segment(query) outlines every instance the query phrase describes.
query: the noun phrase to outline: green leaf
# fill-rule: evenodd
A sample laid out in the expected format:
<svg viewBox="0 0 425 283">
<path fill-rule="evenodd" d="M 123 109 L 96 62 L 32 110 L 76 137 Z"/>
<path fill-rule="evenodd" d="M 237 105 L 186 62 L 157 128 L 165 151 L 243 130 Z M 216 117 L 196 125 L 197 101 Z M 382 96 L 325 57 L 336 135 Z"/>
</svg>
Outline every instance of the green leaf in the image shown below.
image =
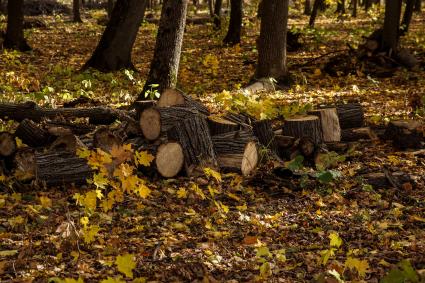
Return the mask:
<svg viewBox="0 0 425 283">
<path fill-rule="evenodd" d="M 318 180 L 322 183 L 326 183 L 325 184 L 330 182 L 334 180 L 334 178 L 331 172 L 329 171 L 323 171 L 325 172 L 320 172 L 317 176 Z"/>
<path fill-rule="evenodd" d="M 402 270 L 404 274 L 406 279 L 410 280 L 412 282 L 419 282 L 419 278 L 417 273 L 412 266 L 409 260 L 402 260 L 398 265 Z"/>
<path fill-rule="evenodd" d="M 298 155 L 292 160 L 287 163 L 286 166 L 289 170 L 294 171 L 301 169 L 303 166 L 304 157 L 302 155 Z"/>
</svg>

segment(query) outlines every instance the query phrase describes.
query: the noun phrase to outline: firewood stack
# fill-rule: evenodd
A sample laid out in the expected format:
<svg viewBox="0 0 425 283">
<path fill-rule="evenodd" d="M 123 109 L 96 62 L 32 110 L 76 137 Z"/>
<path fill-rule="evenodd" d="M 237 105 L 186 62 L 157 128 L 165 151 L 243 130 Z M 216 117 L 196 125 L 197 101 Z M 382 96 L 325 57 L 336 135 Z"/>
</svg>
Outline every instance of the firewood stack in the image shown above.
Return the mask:
<svg viewBox="0 0 425 283">
<path fill-rule="evenodd" d="M 182 174 L 190 177 L 202 175 L 206 167 L 224 172 L 234 172 L 247 176 L 255 170 L 260 162 L 269 158 L 280 160 L 289 160 L 299 155 L 312 160 L 322 144 L 332 144 L 366 139 L 370 140 L 377 139 L 371 129 L 364 126 L 364 113 L 360 104 L 352 103 L 314 110 L 305 115 L 288 118 L 281 123 L 273 123 L 269 120 L 257 120 L 249 115 L 238 113 L 226 113 L 222 115 L 212 115 L 206 106 L 180 91 L 167 88 L 158 101 L 145 101 L 136 103 L 136 111 L 119 110 L 98 106 L 82 108 L 70 108 L 51 109 L 39 108 L 35 103 L 29 102 L 21 104 L 0 104 L 0 119 L 9 119 L 21 122 L 14 133 L 0 132 L 0 174 L 13 174 L 23 180 L 31 181 L 35 180 L 47 185 L 84 184 L 93 172 L 87 164 L 86 160 L 78 158 L 76 152 L 78 148 L 99 149 L 109 152 L 115 147 L 130 143 L 134 149 L 149 151 L 155 158 L 149 170 L 165 178 L 172 178 Z M 393 140 L 396 147 L 403 148 L 417 148 L 423 146 L 423 124 L 416 121 L 396 121 L 390 124 L 385 135 L 387 139 Z M 17 140 L 21 140 L 27 147 L 18 146 Z M 279 124 L 279 128 L 273 128 L 273 124 Z M 116 119 L 121 122 L 111 125 Z"/>
</svg>

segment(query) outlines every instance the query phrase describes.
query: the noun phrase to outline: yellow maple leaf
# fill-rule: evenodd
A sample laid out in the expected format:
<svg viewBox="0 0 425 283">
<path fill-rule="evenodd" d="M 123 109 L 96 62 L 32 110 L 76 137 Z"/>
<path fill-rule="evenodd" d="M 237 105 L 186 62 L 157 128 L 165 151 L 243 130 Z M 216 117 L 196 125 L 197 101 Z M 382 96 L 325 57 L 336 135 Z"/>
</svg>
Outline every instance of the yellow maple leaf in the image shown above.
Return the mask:
<svg viewBox="0 0 425 283">
<path fill-rule="evenodd" d="M 91 155 L 91 151 L 87 148 L 78 148 L 76 151 L 76 153 L 79 158 L 86 159 Z"/>
<path fill-rule="evenodd" d="M 87 226 L 82 229 L 83 237 L 85 243 L 88 244 L 89 244 L 95 240 L 95 237 L 100 230 L 100 227 L 97 225 L 90 225 L 92 226 Z"/>
<path fill-rule="evenodd" d="M 330 233 L 329 237 L 330 241 L 330 246 L 333 247 L 339 248 L 342 244 L 342 240 L 339 235 L 339 234 L 335 232 L 331 232 L 333 233 Z"/>
<path fill-rule="evenodd" d="M 155 157 L 151 154 L 146 151 L 139 151 L 141 152 L 136 151 L 135 154 L 135 161 L 136 165 L 138 165 L 149 166 L 154 159 Z"/>
<path fill-rule="evenodd" d="M 111 151 L 111 156 L 119 163 L 121 163 L 130 160 L 132 156 L 132 151 L 131 144 L 127 144 L 122 146 L 113 145 Z"/>
<path fill-rule="evenodd" d="M 80 218 L 80 223 L 85 227 L 87 226 L 89 222 L 89 218 L 86 216 Z"/>
<path fill-rule="evenodd" d="M 369 272 L 369 264 L 367 260 L 361 260 L 356 258 L 348 257 L 345 262 L 345 267 L 350 269 L 354 269 L 358 272 L 359 276 L 363 278 L 365 277 L 367 272 Z"/>
<path fill-rule="evenodd" d="M 136 189 L 135 191 L 137 192 L 139 196 L 143 198 L 147 198 L 150 195 L 151 191 L 145 184 L 139 184 L 139 185 Z"/>
<path fill-rule="evenodd" d="M 107 178 L 104 174 L 100 173 L 98 173 L 93 175 L 93 184 L 98 188 L 105 189 L 109 182 Z"/>
<path fill-rule="evenodd" d="M 118 271 L 130 278 L 133 278 L 133 274 L 132 270 L 136 267 L 136 263 L 134 260 L 134 256 L 131 254 L 127 254 L 129 253 L 126 254 L 117 256 L 115 263 L 117 266 Z"/>
<path fill-rule="evenodd" d="M 50 208 L 52 205 L 52 200 L 46 196 L 40 196 L 39 198 L 41 206 L 44 208 Z"/>
<path fill-rule="evenodd" d="M 185 188 L 181 187 L 180 187 L 177 192 L 177 197 L 180 198 L 187 198 L 187 192 Z"/>
<path fill-rule="evenodd" d="M 110 193 L 109 191 L 107 198 L 101 202 L 102 211 L 107 212 L 112 209 L 112 208 L 115 203 L 115 197 L 116 193 L 115 191 L 111 191 Z"/>
<path fill-rule="evenodd" d="M 0 182 L 2 182 L 6 181 L 6 176 L 2 174 L 0 174 Z"/>
<path fill-rule="evenodd" d="M 213 177 L 217 182 L 221 182 L 222 180 L 221 174 L 218 172 L 210 168 L 204 168 L 204 172 L 207 177 Z"/>
</svg>

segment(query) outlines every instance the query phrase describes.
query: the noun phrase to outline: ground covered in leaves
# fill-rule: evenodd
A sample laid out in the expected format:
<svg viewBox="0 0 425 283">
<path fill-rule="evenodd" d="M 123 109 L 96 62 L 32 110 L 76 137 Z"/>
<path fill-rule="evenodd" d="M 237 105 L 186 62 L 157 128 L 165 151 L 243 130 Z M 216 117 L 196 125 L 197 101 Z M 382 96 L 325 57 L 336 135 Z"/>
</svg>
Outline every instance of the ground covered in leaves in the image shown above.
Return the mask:
<svg viewBox="0 0 425 283">
<path fill-rule="evenodd" d="M 302 282 L 316 279 L 330 282 L 340 275 L 344 280 L 376 282 L 390 272 L 401 274 L 415 282 L 410 267 L 423 272 L 425 264 L 425 155 L 420 152 L 399 152 L 384 142 L 369 142 L 353 144 L 344 161 L 334 165 L 341 175 L 338 179 L 323 184 L 306 168 L 300 178 L 280 178 L 272 173 L 273 162 L 265 161 L 261 170 L 245 180 L 235 175 L 219 175 L 209 172 L 201 178 L 146 181 L 151 193 L 146 199 L 130 195 L 111 211 L 105 212 L 101 209 L 90 211 L 88 219 L 86 209 L 75 203 L 75 193 L 83 194 L 89 188 L 46 188 L 17 181 L 0 183 L 0 281 L 5 282 L 45 282 L 50 278 L 82 278 L 87 282 L 97 282 L 107 278 L 112 282 L 176 281 L 185 282 L 249 282 L 254 280 L 277 282 Z M 91 70 L 83 73 L 78 71 L 94 49 L 103 28 L 95 20 L 104 16 L 103 12 L 85 13 L 85 24 L 71 24 L 65 16 L 39 18 L 47 23 L 47 28 L 26 30 L 26 34 L 34 51 L 27 53 L 0 51 L 0 100 L 9 102 L 35 100 L 41 105 L 55 107 L 81 95 L 89 96 L 109 105 L 122 106 L 131 102 L 141 89 L 147 74 L 155 42 L 155 25 L 143 24 L 134 49 L 133 60 L 139 72 L 128 71 L 105 75 Z M 298 107 L 307 104 L 328 104 L 355 99 L 364 105 L 369 124 L 382 124 L 393 118 L 414 116 L 410 98 L 425 91 L 424 68 L 408 71 L 401 69 L 391 78 L 377 79 L 362 73 L 341 77 L 330 77 L 319 70 L 328 56 L 318 58 L 329 52 L 347 49 L 346 43 L 355 46 L 382 22 L 379 17 L 361 15 L 358 20 L 320 17 L 315 30 L 305 29 L 306 19 L 301 16 L 292 17 L 290 25 L 303 33 L 301 50 L 289 54 L 288 62 L 295 82 L 290 89 L 264 95 L 283 105 Z M 258 30 L 258 19 L 253 17 L 245 20 L 245 32 L 242 45 L 224 48 L 221 44 L 222 33 L 213 30 L 211 26 L 191 25 L 187 27 L 179 76 L 179 88 L 208 102 L 224 90 L 231 92 L 248 83 L 254 71 L 256 55 L 255 40 Z M 365 172 L 382 172 L 383 168 L 391 172 L 402 171 L 412 175 L 412 180 L 400 187 L 374 188 L 358 177 Z M 424 24 L 417 16 L 408 35 L 402 41 L 403 45 L 414 50 L 418 58 L 425 62 L 425 38 L 422 32 Z M 2 129 L 14 128 L 14 123 L 2 123 Z M 84 227 L 98 227 L 89 232 Z M 218 109 L 220 105 L 210 104 Z"/>
</svg>

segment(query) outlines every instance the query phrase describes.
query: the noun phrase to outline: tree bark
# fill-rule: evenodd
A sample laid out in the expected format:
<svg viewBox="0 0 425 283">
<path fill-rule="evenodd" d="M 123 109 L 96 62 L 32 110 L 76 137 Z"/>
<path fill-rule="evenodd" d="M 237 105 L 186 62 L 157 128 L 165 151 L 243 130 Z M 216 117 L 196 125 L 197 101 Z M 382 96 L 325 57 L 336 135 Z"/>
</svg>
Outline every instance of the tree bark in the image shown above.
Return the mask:
<svg viewBox="0 0 425 283">
<path fill-rule="evenodd" d="M 73 0 L 73 22 L 76 22 L 81 23 L 82 21 L 80 11 L 80 0 Z"/>
<path fill-rule="evenodd" d="M 197 110 L 201 113 L 207 116 L 210 115 L 210 111 L 205 105 L 191 97 L 191 96 L 186 94 L 181 91 L 174 89 L 165 89 L 161 94 L 157 104 L 158 107 L 181 106 L 189 108 L 193 108 Z"/>
<path fill-rule="evenodd" d="M 385 11 L 384 25 L 383 32 L 383 45 L 382 43 L 383 50 L 387 51 L 389 50 L 393 52 L 397 52 L 398 48 L 399 40 L 399 34 L 400 18 L 402 2 L 401 0 L 386 0 Z"/>
<path fill-rule="evenodd" d="M 91 67 L 104 72 L 109 72 L 124 69 L 135 69 L 131 61 L 131 52 L 140 26 L 143 20 L 147 0 L 119 0 L 115 5 L 110 19 L 97 47 L 90 59 L 86 63 L 83 68 L 84 69 Z"/>
<path fill-rule="evenodd" d="M 414 11 L 417 12 L 421 12 L 421 0 L 416 0 L 415 3 Z"/>
<path fill-rule="evenodd" d="M 228 31 L 223 41 L 225 44 L 230 45 L 232 46 L 240 43 L 241 37 L 242 22 L 243 16 L 243 0 L 231 0 L 231 11 Z"/>
<path fill-rule="evenodd" d="M 222 16 L 221 12 L 222 6 L 222 0 L 215 0 L 214 9 L 214 25 L 215 29 L 221 29 L 221 16 Z"/>
<path fill-rule="evenodd" d="M 406 7 L 403 16 L 400 29 L 400 35 L 405 35 L 408 31 L 410 25 L 414 10 L 414 8 L 416 0 L 407 0 L 406 5 Z"/>
<path fill-rule="evenodd" d="M 114 0 L 108 0 L 107 5 L 107 9 L 108 19 L 110 20 L 112 18 L 112 14 L 115 2 L 114 4 Z M 145 8 L 146 6 L 146 0 L 145 2 Z M 144 11 L 143 12 L 144 14 Z"/>
<path fill-rule="evenodd" d="M 7 6 L 8 15 L 6 35 L 5 34 L 5 39 L 3 44 L 5 48 L 18 50 L 21 51 L 28 51 L 32 49 L 28 44 L 24 37 L 23 27 L 24 25 L 23 4 L 24 0 L 11 0 L 13 1 L 8 1 Z"/>
<path fill-rule="evenodd" d="M 289 0 L 263 0 L 260 13 L 261 15 L 261 22 L 260 35 L 257 42 L 258 56 L 258 63 L 256 71 L 256 78 L 263 78 L 272 77 L 278 81 L 286 79 L 288 74 L 286 60 L 287 60 L 286 51 L 288 11 Z"/>
<path fill-rule="evenodd" d="M 310 116 L 305 116 L 290 118 L 286 119 L 283 126 L 283 134 L 287 136 L 292 136 L 296 138 L 302 138 L 307 137 L 312 139 L 315 144 L 319 144 L 323 142 L 323 136 L 321 124 L 319 119 L 317 116 L 309 115 Z"/>
<path fill-rule="evenodd" d="M 357 17 L 357 12 L 358 0 L 352 0 L 352 10 L 353 8 L 352 13 L 352 17 L 355 17 L 353 18 Z"/>
<path fill-rule="evenodd" d="M 323 0 L 315 0 L 314 2 L 312 11 L 310 17 L 309 21 L 309 25 L 312 29 L 314 27 L 316 18 L 321 5 L 322 5 Z"/>
<path fill-rule="evenodd" d="M 305 0 L 304 7 L 304 15 L 310 15 L 311 13 L 311 0 Z"/>
<path fill-rule="evenodd" d="M 150 89 L 152 84 L 159 84 L 158 90 L 160 93 L 167 88 L 175 88 L 177 81 L 178 71 L 184 32 L 186 20 L 186 16 L 188 0 L 164 0 L 162 8 L 161 17 L 157 35 L 154 56 L 151 63 L 149 75 L 142 91 L 139 95 L 138 100 L 146 100 L 145 96 L 145 92 Z"/>
<path fill-rule="evenodd" d="M 337 7 L 336 12 L 340 14 L 345 14 L 345 0 L 338 0 L 337 3 Z"/>
<path fill-rule="evenodd" d="M 341 129 L 354 128 L 362 127 L 364 123 L 364 111 L 362 106 L 358 103 L 349 103 L 347 104 L 337 105 L 337 111 L 339 122 Z"/>
</svg>

